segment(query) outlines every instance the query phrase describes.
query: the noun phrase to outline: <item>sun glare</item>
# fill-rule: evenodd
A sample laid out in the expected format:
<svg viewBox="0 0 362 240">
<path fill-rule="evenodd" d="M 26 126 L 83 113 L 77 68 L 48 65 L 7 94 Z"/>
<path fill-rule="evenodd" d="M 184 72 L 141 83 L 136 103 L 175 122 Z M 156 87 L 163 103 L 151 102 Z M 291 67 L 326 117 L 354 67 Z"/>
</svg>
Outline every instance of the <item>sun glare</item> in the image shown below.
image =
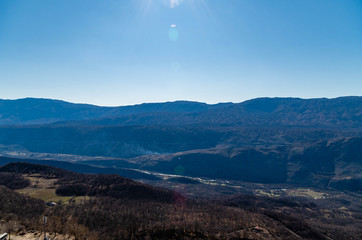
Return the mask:
<svg viewBox="0 0 362 240">
<path fill-rule="evenodd" d="M 174 8 L 180 5 L 183 1 L 184 0 L 168 0 L 170 8 Z"/>
</svg>

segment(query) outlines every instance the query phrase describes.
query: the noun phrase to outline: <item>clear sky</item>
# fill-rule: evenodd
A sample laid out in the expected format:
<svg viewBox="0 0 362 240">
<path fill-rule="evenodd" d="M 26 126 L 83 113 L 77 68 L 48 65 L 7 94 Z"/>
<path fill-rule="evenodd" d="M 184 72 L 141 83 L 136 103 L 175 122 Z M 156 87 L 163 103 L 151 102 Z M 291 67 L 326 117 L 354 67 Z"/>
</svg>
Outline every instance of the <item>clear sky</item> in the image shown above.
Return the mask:
<svg viewBox="0 0 362 240">
<path fill-rule="evenodd" d="M 362 95 L 362 0 L 357 0 L 0 0 L 0 98 L 10 99 L 28 97 L 52 98 L 101 105 L 126 105 L 147 102 L 156 102 L 180 100 L 191 100 L 211 103 L 224 102 L 237 102 L 258 97 L 286 96 L 307 98 L 318 97 L 333 97 L 351 95 Z"/>
</svg>

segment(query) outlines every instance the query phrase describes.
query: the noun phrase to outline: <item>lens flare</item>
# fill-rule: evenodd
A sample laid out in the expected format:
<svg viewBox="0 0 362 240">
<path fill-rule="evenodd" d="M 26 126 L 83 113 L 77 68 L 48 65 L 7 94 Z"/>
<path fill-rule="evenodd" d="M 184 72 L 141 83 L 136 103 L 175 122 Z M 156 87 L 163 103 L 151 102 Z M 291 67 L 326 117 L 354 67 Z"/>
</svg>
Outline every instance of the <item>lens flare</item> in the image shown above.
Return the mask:
<svg viewBox="0 0 362 240">
<path fill-rule="evenodd" d="M 185 172 L 185 170 L 183 166 L 179 165 L 176 167 L 175 168 L 175 174 L 179 175 L 183 175 Z"/>
<path fill-rule="evenodd" d="M 184 0 L 164 0 L 162 1 L 164 5 L 171 8 L 175 8 L 182 4 Z"/>
<path fill-rule="evenodd" d="M 184 0 L 169 0 L 169 4 L 170 8 L 174 8 L 180 5 L 183 1 Z"/>
<path fill-rule="evenodd" d="M 171 66 L 171 70 L 175 72 L 178 72 L 181 68 L 181 66 L 179 62 L 172 62 L 170 68 Z"/>
<path fill-rule="evenodd" d="M 170 27 L 168 35 L 170 41 L 172 42 L 176 42 L 178 40 L 179 36 L 178 29 L 177 31 L 176 24 L 173 28 L 171 25 L 171 29 Z"/>
</svg>

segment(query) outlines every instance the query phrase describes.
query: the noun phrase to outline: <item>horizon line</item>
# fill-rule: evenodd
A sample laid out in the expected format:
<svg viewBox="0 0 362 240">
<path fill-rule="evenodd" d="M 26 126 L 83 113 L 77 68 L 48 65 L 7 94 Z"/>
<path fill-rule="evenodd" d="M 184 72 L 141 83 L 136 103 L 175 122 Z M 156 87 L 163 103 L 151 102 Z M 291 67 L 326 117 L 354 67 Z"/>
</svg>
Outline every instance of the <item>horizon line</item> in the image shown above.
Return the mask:
<svg viewBox="0 0 362 240">
<path fill-rule="evenodd" d="M 362 97 L 362 94 L 361 96 L 351 95 L 345 95 L 347 96 L 329 97 L 313 97 L 309 98 L 297 97 L 290 97 L 292 96 L 286 97 L 275 97 L 277 96 L 269 97 L 271 96 L 265 97 L 259 97 L 243 100 L 239 102 L 227 101 L 223 102 L 211 103 L 201 101 L 191 100 L 181 100 L 183 99 L 175 100 L 171 100 L 155 102 L 146 102 L 130 104 L 122 105 L 99 105 L 91 103 L 83 102 L 77 102 L 73 101 L 54 98 L 38 97 L 34 97 L 12 98 L 5 98 L 7 99 L 0 98 L 0 101 L 16 101 L 29 99 L 42 100 L 58 101 L 66 103 L 81 105 L 88 105 L 100 107 L 120 107 L 135 106 L 147 104 L 156 104 L 175 103 L 180 102 L 197 103 L 209 105 L 228 104 L 238 104 L 253 100 L 260 99 L 296 99 L 305 100 L 324 99 L 333 100 L 331 99 L 345 98 Z"/>
</svg>

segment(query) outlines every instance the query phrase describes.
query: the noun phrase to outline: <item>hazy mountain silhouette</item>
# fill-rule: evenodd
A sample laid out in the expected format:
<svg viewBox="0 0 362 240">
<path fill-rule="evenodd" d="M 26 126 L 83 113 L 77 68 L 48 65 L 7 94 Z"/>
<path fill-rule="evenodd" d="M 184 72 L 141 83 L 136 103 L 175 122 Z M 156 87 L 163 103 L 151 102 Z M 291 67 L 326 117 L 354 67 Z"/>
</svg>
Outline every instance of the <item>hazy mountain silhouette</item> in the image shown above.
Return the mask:
<svg viewBox="0 0 362 240">
<path fill-rule="evenodd" d="M 163 112 L 175 113 L 194 112 L 198 112 L 230 105 L 229 103 L 210 105 L 203 103 L 185 101 L 181 101 L 161 103 L 148 103 L 130 106 L 112 107 L 103 107 L 86 104 L 76 104 L 58 100 L 31 98 L 24 98 L 26 99 L 10 100 L 0 100 L 0 125 L 8 124 L 12 125 L 17 124 L 40 124 L 71 120 L 82 120 L 106 117 L 130 115 L 135 114 Z"/>
<path fill-rule="evenodd" d="M 164 112 L 153 112 L 108 118 L 97 119 L 84 122 L 78 124 L 109 125 L 219 125 L 253 127 L 263 127 L 267 126 L 280 127 L 312 127 L 335 128 L 362 128 L 362 97 L 343 97 L 332 99 L 309 99 L 287 98 L 260 98 L 251 100 L 236 104 L 230 104 L 217 108 L 211 108 L 204 111 L 184 113 Z"/>
<path fill-rule="evenodd" d="M 182 101 L 162 103 L 153 103 L 119 107 L 104 107 L 82 104 L 74 104 L 57 100 L 27 98 L 16 100 L 0 100 L 0 124 L 38 124 L 60 122 L 72 120 L 69 124 L 90 125 L 228 125 L 251 126 L 283 126 L 345 128 L 362 128 L 362 97 L 342 97 L 340 98 L 328 99 L 324 98 L 316 99 L 281 98 L 259 98 L 235 104 L 229 103 L 210 105 L 203 103 Z"/>
</svg>

